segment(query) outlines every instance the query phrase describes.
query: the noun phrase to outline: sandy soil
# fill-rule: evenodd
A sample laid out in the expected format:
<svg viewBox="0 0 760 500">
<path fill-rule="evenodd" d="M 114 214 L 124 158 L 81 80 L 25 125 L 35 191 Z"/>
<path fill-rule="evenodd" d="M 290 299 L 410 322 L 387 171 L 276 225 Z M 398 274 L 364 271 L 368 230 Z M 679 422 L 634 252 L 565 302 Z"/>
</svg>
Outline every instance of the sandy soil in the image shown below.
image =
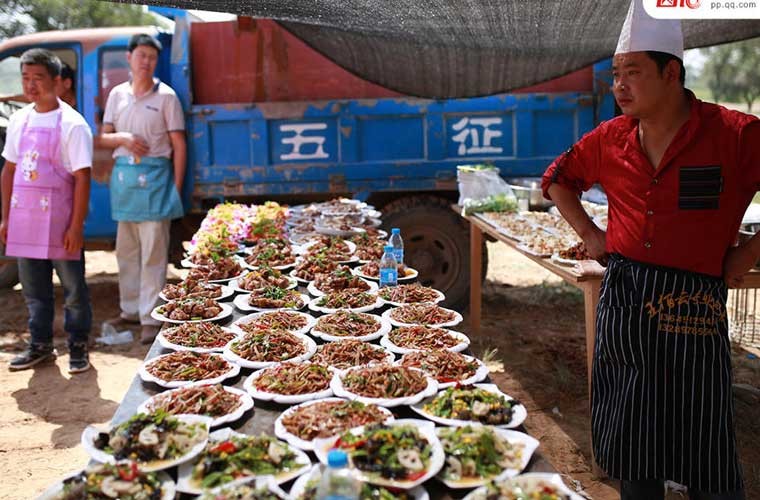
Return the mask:
<svg viewBox="0 0 760 500">
<path fill-rule="evenodd" d="M 603 500 L 618 498 L 614 482 L 594 480 L 590 467 L 590 446 L 582 295 L 527 259 L 499 244 L 489 244 L 490 263 L 484 297 L 483 333 L 472 341 L 475 352 L 490 359 L 494 368 L 504 367 L 492 375 L 503 389 L 525 403 L 530 413 L 526 425 L 529 432 L 540 440 L 543 452 L 570 484 L 574 484 L 591 498 Z M 74 377 L 67 375 L 66 340 L 58 317 L 55 342 L 60 355 L 57 361 L 34 370 L 13 373 L 0 366 L 0 477 L 6 478 L 1 483 L 0 498 L 30 499 L 61 475 L 85 464 L 88 458 L 79 444 L 80 433 L 88 425 L 108 422 L 148 349 L 138 343 L 109 347 L 93 346 L 91 357 L 95 369 Z M 745 391 L 737 394 L 738 437 L 748 490 L 747 498 L 760 498 L 760 397 Z M 96 326 L 92 337 L 98 337 L 101 321 L 118 313 L 118 293 L 115 260 L 110 252 L 89 252 L 87 256 L 88 276 L 92 291 Z M 26 311 L 19 290 L 0 292 L 0 363 L 5 363 L 22 348 L 26 337 Z M 737 349 L 735 359 L 737 382 L 760 388 L 760 361 Z M 175 270 L 169 269 L 170 278 L 178 276 Z M 57 287 L 58 300 L 62 301 L 62 291 Z"/>
</svg>

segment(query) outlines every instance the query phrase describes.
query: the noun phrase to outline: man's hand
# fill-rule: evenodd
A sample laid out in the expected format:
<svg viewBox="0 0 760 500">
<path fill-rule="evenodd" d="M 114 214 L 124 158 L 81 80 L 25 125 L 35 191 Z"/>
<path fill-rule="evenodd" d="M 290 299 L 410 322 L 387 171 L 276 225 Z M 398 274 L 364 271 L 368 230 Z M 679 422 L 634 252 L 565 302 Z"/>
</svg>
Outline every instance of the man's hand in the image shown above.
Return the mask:
<svg viewBox="0 0 760 500">
<path fill-rule="evenodd" d="M 758 258 L 752 251 L 751 247 L 746 243 L 737 247 L 732 247 L 728 249 L 724 261 L 724 280 L 727 285 L 732 288 L 736 288 L 742 285 L 744 276 L 757 262 Z"/>
<path fill-rule="evenodd" d="M 593 259 L 603 266 L 607 266 L 608 256 L 606 249 L 606 233 L 593 223 L 591 229 L 586 234 L 582 235 L 582 238 L 587 251 L 591 257 Z"/>
<path fill-rule="evenodd" d="M 149 152 L 149 146 L 146 140 L 141 137 L 137 135 L 126 132 L 122 133 L 122 145 L 135 155 L 138 156 L 146 156 Z"/>
<path fill-rule="evenodd" d="M 2 244 L 7 244 L 7 239 L 8 227 L 7 222 L 3 220 L 4 221 L 0 221 L 0 242 L 2 242 Z"/>
<path fill-rule="evenodd" d="M 71 225 L 67 230 L 64 236 L 64 240 L 63 242 L 65 250 L 70 253 L 78 252 L 82 249 L 83 245 L 83 228 L 80 226 Z"/>
</svg>

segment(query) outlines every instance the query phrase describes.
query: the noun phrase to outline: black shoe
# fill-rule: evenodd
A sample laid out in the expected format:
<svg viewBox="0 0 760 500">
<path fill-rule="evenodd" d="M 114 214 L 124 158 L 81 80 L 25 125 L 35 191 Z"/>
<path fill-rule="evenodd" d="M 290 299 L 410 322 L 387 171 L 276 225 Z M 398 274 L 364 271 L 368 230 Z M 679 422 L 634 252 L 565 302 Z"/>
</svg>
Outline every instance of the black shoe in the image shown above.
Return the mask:
<svg viewBox="0 0 760 500">
<path fill-rule="evenodd" d="M 69 362 L 69 373 L 72 374 L 80 373 L 90 369 L 88 350 L 86 342 L 78 342 L 76 343 L 71 343 L 69 346 L 70 357 Z"/>
<path fill-rule="evenodd" d="M 8 368 L 12 371 L 16 371 L 30 368 L 39 363 L 51 360 L 55 360 L 56 354 L 52 344 L 29 344 L 23 352 L 11 360 Z"/>
</svg>

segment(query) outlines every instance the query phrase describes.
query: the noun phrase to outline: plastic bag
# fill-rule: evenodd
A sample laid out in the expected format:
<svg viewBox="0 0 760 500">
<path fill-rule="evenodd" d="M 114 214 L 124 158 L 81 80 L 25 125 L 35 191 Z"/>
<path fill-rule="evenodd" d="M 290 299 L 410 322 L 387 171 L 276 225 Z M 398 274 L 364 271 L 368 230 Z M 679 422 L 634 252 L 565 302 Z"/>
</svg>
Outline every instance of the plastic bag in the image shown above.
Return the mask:
<svg viewBox="0 0 760 500">
<path fill-rule="evenodd" d="M 517 207 L 517 201 L 513 191 L 507 182 L 502 179 L 499 174 L 499 169 L 491 165 L 462 165 L 457 167 L 457 176 L 459 191 L 459 199 L 458 204 L 464 208 L 462 212 L 466 214 L 485 211 L 515 211 Z"/>
</svg>

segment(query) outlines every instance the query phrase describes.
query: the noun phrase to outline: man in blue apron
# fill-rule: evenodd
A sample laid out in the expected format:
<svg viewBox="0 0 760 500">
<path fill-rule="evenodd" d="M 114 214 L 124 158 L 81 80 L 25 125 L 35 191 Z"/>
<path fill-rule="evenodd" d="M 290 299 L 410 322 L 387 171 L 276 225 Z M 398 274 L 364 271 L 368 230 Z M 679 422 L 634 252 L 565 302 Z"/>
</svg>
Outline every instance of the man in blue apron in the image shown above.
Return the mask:
<svg viewBox="0 0 760 500">
<path fill-rule="evenodd" d="M 131 73 L 130 80 L 114 87 L 109 94 L 105 109 L 101 142 L 102 146 L 114 148 L 115 165 L 110 180 L 110 191 L 112 216 L 118 223 L 116 251 L 119 268 L 119 285 L 121 314 L 114 322 L 138 322 L 142 325 L 141 340 L 144 344 L 152 342 L 161 325 L 150 316 L 165 282 L 169 245 L 170 221 L 183 216 L 183 209 L 180 196 L 186 165 L 186 145 L 184 131 L 184 118 L 180 102 L 172 89 L 154 77 L 161 45 L 155 38 L 146 34 L 132 36 L 129 43 L 127 57 Z"/>
<path fill-rule="evenodd" d="M 636 0 L 629 11 L 613 61 L 614 94 L 623 114 L 598 126 L 552 164 L 543 177 L 544 196 L 551 198 L 585 243 L 591 256 L 607 265 L 598 306 L 592 380 L 592 440 L 596 461 L 610 476 L 621 480 L 622 499 L 663 499 L 663 481 L 670 480 L 688 486 L 690 499 L 744 499 L 743 487 L 735 440 L 730 347 L 726 311 L 727 285 L 737 286 L 745 273 L 760 257 L 760 236 L 734 248 L 742 216 L 760 185 L 760 122 L 754 117 L 700 101 L 683 86 L 683 40 L 679 21 L 657 21 L 646 15 L 640 0 Z M 577 196 L 598 182 L 605 189 L 610 206 L 606 233 L 597 227 L 583 209 Z"/>
</svg>

